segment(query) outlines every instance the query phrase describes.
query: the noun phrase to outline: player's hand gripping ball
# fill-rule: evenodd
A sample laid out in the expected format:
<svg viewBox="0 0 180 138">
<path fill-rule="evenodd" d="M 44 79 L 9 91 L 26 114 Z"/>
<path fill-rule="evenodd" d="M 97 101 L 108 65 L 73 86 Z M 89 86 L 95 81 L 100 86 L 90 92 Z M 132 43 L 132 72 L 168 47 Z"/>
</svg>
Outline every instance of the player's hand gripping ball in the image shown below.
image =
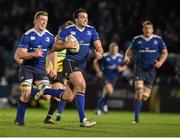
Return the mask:
<svg viewBox="0 0 180 138">
<path fill-rule="evenodd" d="M 70 40 L 73 44 L 75 47 L 76 48 L 70 48 L 67 50 L 73 53 L 78 53 L 80 48 L 80 46 L 77 39 L 72 35 L 70 35 L 66 37 L 65 40 L 66 42 L 66 40 Z"/>
</svg>

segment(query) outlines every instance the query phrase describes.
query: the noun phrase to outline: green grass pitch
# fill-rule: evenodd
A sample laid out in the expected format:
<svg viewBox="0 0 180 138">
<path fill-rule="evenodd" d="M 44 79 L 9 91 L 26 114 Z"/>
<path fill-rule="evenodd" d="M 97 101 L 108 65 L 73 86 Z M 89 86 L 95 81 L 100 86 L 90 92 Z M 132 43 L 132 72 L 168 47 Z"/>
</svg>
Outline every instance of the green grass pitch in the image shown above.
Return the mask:
<svg viewBox="0 0 180 138">
<path fill-rule="evenodd" d="M 42 109 L 28 109 L 26 113 L 26 124 L 24 127 L 13 124 L 14 118 L 16 113 L 16 109 L 12 108 L 9 109 L 0 109 L 0 137 L 10 136 L 18 137 L 22 136 L 23 137 L 67 137 L 92 137 L 96 136 L 103 137 L 133 137 L 131 136 L 140 137 L 138 136 L 144 137 L 148 136 L 149 137 L 153 137 L 158 136 L 165 137 L 169 136 L 173 137 L 178 136 L 180 137 L 180 114 L 171 114 L 149 113 L 141 112 L 141 122 L 138 124 L 133 124 L 131 123 L 133 116 L 133 112 L 112 111 L 107 115 L 102 115 L 97 118 L 92 110 L 87 110 L 86 115 L 90 118 L 92 118 L 98 122 L 94 127 L 88 128 L 79 128 L 78 116 L 75 110 L 65 110 L 63 114 L 63 119 L 55 125 L 45 125 L 43 122 L 45 116 L 48 110 Z"/>
</svg>

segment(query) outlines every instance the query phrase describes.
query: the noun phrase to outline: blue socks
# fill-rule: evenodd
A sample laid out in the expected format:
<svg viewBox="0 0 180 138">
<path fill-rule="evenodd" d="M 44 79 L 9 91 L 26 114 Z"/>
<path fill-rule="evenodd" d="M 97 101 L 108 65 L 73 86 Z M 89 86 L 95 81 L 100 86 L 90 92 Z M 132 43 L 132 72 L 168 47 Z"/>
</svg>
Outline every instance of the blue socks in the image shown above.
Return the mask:
<svg viewBox="0 0 180 138">
<path fill-rule="evenodd" d="M 101 110 L 102 109 L 105 104 L 106 106 L 109 96 L 110 95 L 106 94 L 104 96 L 104 93 L 98 101 L 97 105 L 96 110 Z"/>
<path fill-rule="evenodd" d="M 24 118 L 27 106 L 27 103 L 23 102 L 20 100 L 18 105 L 17 108 L 17 123 L 20 124 L 24 124 Z"/>
<path fill-rule="evenodd" d="M 32 87 L 30 97 L 30 98 L 34 99 L 34 97 L 36 94 L 37 92 L 38 94 L 39 90 L 33 86 Z"/>
<path fill-rule="evenodd" d="M 55 97 L 59 99 L 62 99 L 62 95 L 64 94 L 64 89 L 56 89 L 58 90 L 54 89 L 52 89 L 48 88 L 44 90 L 43 94 L 46 95 L 50 95 Z"/>
<path fill-rule="evenodd" d="M 85 117 L 84 109 L 85 107 L 85 97 L 84 93 L 78 92 L 77 91 L 75 98 L 75 104 L 79 115 L 80 121 L 81 122 L 83 122 L 83 120 Z"/>
<path fill-rule="evenodd" d="M 58 104 L 58 109 L 57 110 L 58 114 L 61 114 L 63 111 L 65 107 L 66 103 L 65 101 L 60 101 L 59 106 Z"/>
<path fill-rule="evenodd" d="M 134 121 L 138 122 L 139 120 L 139 116 L 142 105 L 142 101 L 136 100 L 135 99 L 134 106 L 134 110 L 135 116 L 134 117 Z"/>
</svg>

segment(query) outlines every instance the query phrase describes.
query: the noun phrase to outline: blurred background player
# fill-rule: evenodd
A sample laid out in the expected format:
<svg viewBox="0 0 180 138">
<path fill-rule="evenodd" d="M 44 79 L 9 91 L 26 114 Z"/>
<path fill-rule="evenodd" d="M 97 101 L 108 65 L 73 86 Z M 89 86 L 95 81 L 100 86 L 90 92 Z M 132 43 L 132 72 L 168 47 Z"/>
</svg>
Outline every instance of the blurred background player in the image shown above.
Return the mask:
<svg viewBox="0 0 180 138">
<path fill-rule="evenodd" d="M 71 53 L 71 52 L 67 50 L 66 59 L 65 57 L 63 68 L 65 74 L 68 78 L 72 86 L 72 89 L 74 93 L 75 97 L 75 102 L 76 106 L 79 116 L 80 126 L 83 127 L 88 127 L 92 126 L 96 124 L 96 122 L 91 120 L 87 120 L 85 116 L 84 107 L 85 109 L 85 99 L 86 83 L 82 72 L 85 69 L 88 58 L 88 56 L 91 46 L 92 41 L 95 47 L 95 54 L 97 59 L 101 59 L 102 57 L 103 51 L 102 47 L 101 42 L 95 28 L 93 26 L 89 26 L 88 23 L 88 15 L 85 9 L 78 9 L 73 13 L 73 17 L 75 21 L 75 24 L 67 27 L 63 29 L 60 33 L 58 38 L 55 44 L 54 50 L 59 50 L 72 48 L 76 48 L 74 44 L 75 43 L 65 41 L 65 38 L 70 35 L 72 35 L 77 39 L 79 44 L 80 44 L 80 49 L 78 53 Z"/>
<path fill-rule="evenodd" d="M 95 113 L 96 115 L 100 115 L 102 110 L 105 113 L 109 112 L 108 111 L 108 107 L 107 103 L 109 96 L 111 96 L 113 94 L 114 90 L 114 86 L 118 79 L 118 72 L 126 70 L 127 66 L 123 64 L 124 62 L 124 55 L 120 54 L 119 51 L 119 47 L 117 43 L 113 42 L 109 44 L 109 52 L 105 53 L 104 54 L 102 59 L 98 62 L 96 61 L 98 60 L 94 60 L 94 66 L 96 73 L 96 74 L 101 81 L 102 81 L 103 89 L 102 95 L 98 101 Z"/>
<path fill-rule="evenodd" d="M 56 64 L 52 64 L 51 61 L 50 63 L 46 63 L 48 67 L 47 66 L 49 74 L 52 74 L 57 73 L 57 77 L 56 78 L 52 78 L 52 88 L 55 89 L 64 89 L 64 83 L 66 83 L 66 81 L 64 77 L 62 72 L 63 70 L 63 60 L 65 59 L 66 53 L 66 49 L 64 49 L 64 50 L 56 52 L 54 52 L 55 54 L 55 58 Z M 50 124 L 54 124 L 55 122 L 51 119 L 53 114 L 56 110 L 57 109 L 56 121 L 59 121 L 61 118 L 62 111 L 64 110 L 66 102 L 62 100 L 61 101 L 58 99 L 54 97 L 51 97 L 50 102 L 50 107 L 48 111 L 48 113 L 44 121 L 44 123 Z M 59 28 L 58 34 L 60 33 L 60 32 L 63 28 L 68 26 L 74 24 L 74 22 L 70 20 L 63 25 Z M 55 42 L 58 36 L 58 35 L 56 35 L 55 40 Z M 50 61 L 52 60 L 48 60 Z"/>
<path fill-rule="evenodd" d="M 21 64 L 19 75 L 20 83 L 20 87 L 22 94 L 19 103 L 17 107 L 17 124 L 20 125 L 24 125 L 24 118 L 31 91 L 33 81 L 35 83 L 39 90 L 40 89 L 41 89 L 42 84 L 45 85 L 49 85 L 49 81 L 47 75 L 45 67 L 45 59 L 49 49 L 51 49 L 53 45 L 54 41 L 54 37 L 46 28 L 48 21 L 48 13 L 44 11 L 40 11 L 35 14 L 34 19 L 34 27 L 26 32 L 22 37 L 19 46 L 16 51 L 15 56 L 16 61 L 18 56 L 20 60 L 18 60 L 19 64 Z"/>
<path fill-rule="evenodd" d="M 153 24 L 152 22 L 147 20 L 143 22 L 142 27 L 143 34 L 135 37 L 134 38 L 130 46 L 127 50 L 125 56 L 125 62 L 128 64 L 133 57 L 135 61 L 134 76 L 135 93 L 134 112 L 135 114 L 133 123 L 138 123 L 139 121 L 139 114 L 142 106 L 142 102 L 147 100 L 149 98 L 151 91 L 152 86 L 156 75 L 156 69 L 159 69 L 168 57 L 168 52 L 165 44 L 161 37 L 153 34 L 154 29 L 153 28 Z"/>
</svg>

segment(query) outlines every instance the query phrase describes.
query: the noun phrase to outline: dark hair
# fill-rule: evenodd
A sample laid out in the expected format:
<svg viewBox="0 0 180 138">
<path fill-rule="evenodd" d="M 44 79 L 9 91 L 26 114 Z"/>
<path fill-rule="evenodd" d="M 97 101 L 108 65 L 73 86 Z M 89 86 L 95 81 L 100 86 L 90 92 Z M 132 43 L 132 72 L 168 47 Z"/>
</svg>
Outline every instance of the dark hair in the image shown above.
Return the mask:
<svg viewBox="0 0 180 138">
<path fill-rule="evenodd" d="M 62 29 L 66 27 L 74 24 L 75 23 L 71 20 L 69 20 L 65 22 L 64 25 L 61 25 L 58 30 L 58 35 L 60 33 Z"/>
<path fill-rule="evenodd" d="M 87 11 L 85 9 L 81 8 L 77 9 L 73 12 L 73 19 L 78 18 L 79 13 L 84 12 L 82 13 L 87 13 Z"/>
<path fill-rule="evenodd" d="M 142 23 L 143 28 L 145 25 L 149 25 L 153 26 L 153 23 L 149 20 L 147 20 Z"/>
<path fill-rule="evenodd" d="M 40 16 L 43 15 L 44 16 L 48 16 L 48 13 L 45 11 L 39 11 L 35 14 L 34 19 L 36 19 Z"/>
</svg>

